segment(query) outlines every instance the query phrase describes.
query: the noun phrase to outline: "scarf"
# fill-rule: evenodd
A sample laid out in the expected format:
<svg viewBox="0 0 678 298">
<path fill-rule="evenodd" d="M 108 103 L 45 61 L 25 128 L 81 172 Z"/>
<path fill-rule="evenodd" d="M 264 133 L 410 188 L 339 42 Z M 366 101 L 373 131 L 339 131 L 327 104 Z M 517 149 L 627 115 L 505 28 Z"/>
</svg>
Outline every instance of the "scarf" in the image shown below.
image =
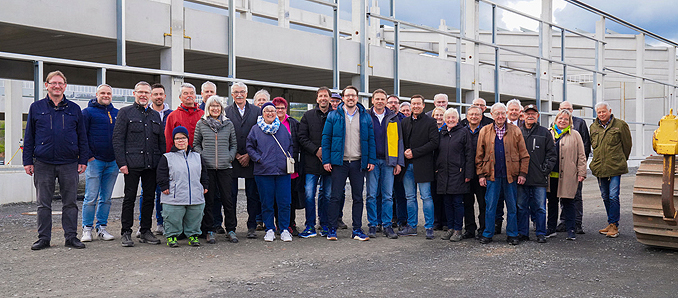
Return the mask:
<svg viewBox="0 0 678 298">
<path fill-rule="evenodd" d="M 263 116 L 258 116 L 257 124 L 265 134 L 273 135 L 277 132 L 279 128 L 281 123 L 279 119 L 276 117 L 273 122 L 274 123 L 268 124 L 264 121 Z"/>
<path fill-rule="evenodd" d="M 555 132 L 555 137 L 556 139 L 560 139 L 564 134 L 570 131 L 571 125 L 570 125 L 562 130 L 558 128 L 559 127 L 555 124 L 554 123 L 553 128 L 556 133 Z"/>
<path fill-rule="evenodd" d="M 223 121 L 223 115 L 218 118 L 220 119 L 214 119 L 213 117 L 209 116 L 204 119 L 204 120 L 209 127 L 216 133 L 224 126 Z"/>
</svg>

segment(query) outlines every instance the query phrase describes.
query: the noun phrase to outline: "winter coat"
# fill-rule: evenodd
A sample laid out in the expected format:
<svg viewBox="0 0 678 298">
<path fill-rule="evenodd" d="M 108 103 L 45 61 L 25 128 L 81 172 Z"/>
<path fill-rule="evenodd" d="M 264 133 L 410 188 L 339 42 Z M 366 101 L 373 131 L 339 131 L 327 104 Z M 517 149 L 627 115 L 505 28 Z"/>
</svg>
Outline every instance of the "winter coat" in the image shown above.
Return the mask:
<svg viewBox="0 0 678 298">
<path fill-rule="evenodd" d="M 329 113 L 323 130 L 322 141 L 322 164 L 343 165 L 344 147 L 346 128 L 345 122 L 346 117 L 344 108 L 344 103 L 340 103 L 336 110 Z M 361 168 L 366 170 L 369 164 L 376 164 L 376 158 L 374 132 L 371 117 L 365 108 L 359 103 L 357 103 L 358 114 L 360 123 Z"/>
<path fill-rule="evenodd" d="M 606 128 L 601 125 L 599 119 L 596 118 L 590 127 L 590 134 L 593 151 L 593 157 L 589 165 L 593 175 L 600 178 L 617 176 L 628 173 L 627 162 L 631 152 L 632 146 L 632 139 L 629 128 L 627 123 L 611 115 L 610 121 Z"/>
<path fill-rule="evenodd" d="M 489 124 L 494 124 L 494 120 L 484 115 L 483 114 L 479 125 L 481 128 Z M 468 126 L 468 120 L 466 119 L 464 119 L 459 123 L 463 126 Z"/>
<path fill-rule="evenodd" d="M 181 104 L 177 109 L 170 113 L 167 117 L 164 129 L 164 133 L 166 141 L 166 152 L 169 152 L 172 146 L 174 145 L 172 133 L 175 127 L 181 126 L 185 127 L 189 133 L 189 144 L 193 144 L 196 125 L 203 115 L 204 111 L 199 109 L 197 106 L 191 107 L 187 107 Z"/>
<path fill-rule="evenodd" d="M 475 155 L 472 138 L 468 128 L 457 125 L 450 130 L 445 127 L 440 133 L 440 138 L 436 163 L 436 172 L 437 194 L 464 194 L 470 192 L 470 183 L 465 181 L 465 179 L 472 179 L 475 172 Z"/>
<path fill-rule="evenodd" d="M 468 125 L 464 127 L 469 133 L 470 140 L 473 148 L 473 155 L 475 160 L 475 155 L 477 150 L 478 138 L 480 131 L 482 128 L 482 126 L 478 126 L 475 131 L 471 131 L 470 127 Z M 478 177 L 477 173 L 474 167 L 473 175 L 473 179 L 478 179 Z"/>
<path fill-rule="evenodd" d="M 90 152 L 90 156 L 100 161 L 109 162 L 115 161 L 115 156 L 113 148 L 112 137 L 118 111 L 118 109 L 114 108 L 112 103 L 106 106 L 99 104 L 96 98 L 89 101 L 87 108 L 83 109 L 82 113 L 86 129 Z"/>
<path fill-rule="evenodd" d="M 246 145 L 247 153 L 251 156 L 251 161 L 254 165 L 253 174 L 263 176 L 284 175 L 288 175 L 287 168 L 286 155 L 291 155 L 293 148 L 291 136 L 287 129 L 282 124 L 274 135 L 278 142 L 274 139 L 273 135 L 264 133 L 258 125 L 253 126 L 247 138 Z M 284 148 L 286 153 L 281 150 Z"/>
<path fill-rule="evenodd" d="M 519 128 L 513 124 L 505 123 L 506 128 L 506 132 L 502 140 L 504 144 L 507 178 L 508 183 L 512 183 L 516 180 L 518 176 L 526 177 L 529 168 L 530 156 L 526 148 L 522 134 Z M 479 178 L 485 178 L 490 181 L 495 181 L 495 158 L 494 154 L 496 134 L 495 125 L 485 125 L 479 133 L 475 159 L 476 169 Z"/>
<path fill-rule="evenodd" d="M 586 120 L 576 117 L 572 116 L 572 128 L 577 131 L 580 135 L 583 143 L 585 156 L 587 160 L 590 156 L 591 150 L 591 141 L 588 126 L 585 121 Z"/>
<path fill-rule="evenodd" d="M 416 183 L 431 182 L 435 180 L 434 176 L 435 166 L 434 150 L 438 149 L 438 145 L 440 138 L 437 124 L 435 119 L 424 114 L 420 114 L 417 119 L 413 119 L 412 116 L 406 118 L 402 121 L 404 141 L 404 150 L 411 149 L 413 157 L 412 159 L 405 159 L 406 166 L 413 165 L 413 169 L 414 179 Z"/>
<path fill-rule="evenodd" d="M 113 143 L 117 166 L 120 167 L 126 166 L 130 169 L 156 169 L 161 156 L 165 150 L 165 136 L 162 131 L 162 123 L 160 118 L 160 114 L 149 107 L 142 106 L 135 102 L 131 105 L 121 108 L 118 113 L 113 133 Z"/>
<path fill-rule="evenodd" d="M 386 156 L 386 165 L 394 167 L 397 165 L 404 167 L 405 163 L 404 158 L 404 147 L 401 121 L 397 114 L 396 114 L 389 109 L 385 109 L 385 114 L 382 123 L 387 123 L 386 128 L 385 140 Z M 378 121 L 378 119 L 372 108 L 368 111 L 372 117 L 373 121 Z M 375 123 L 373 122 L 373 128 Z M 375 134 L 375 140 L 376 138 L 376 132 Z"/>
<path fill-rule="evenodd" d="M 578 131 L 574 130 L 570 130 L 561 137 L 556 149 L 559 153 L 559 175 L 558 182 L 557 197 L 562 198 L 574 198 L 578 187 L 578 177 L 586 177 L 586 160 L 583 141 Z M 552 127 L 548 129 L 555 140 L 555 133 Z M 550 187 L 546 190 L 550 190 Z"/>
<path fill-rule="evenodd" d="M 180 150 L 173 145 L 170 151 L 162 156 L 157 169 L 156 176 L 156 181 L 159 188 L 162 191 L 169 189 L 170 193 L 168 194 L 161 193 L 161 203 L 173 205 L 198 205 L 205 202 L 204 195 L 204 190 L 209 188 L 209 183 L 207 170 L 200 155 L 189 146 L 187 150 Z"/>
<path fill-rule="evenodd" d="M 235 158 L 237 146 L 235 131 L 233 124 L 228 118 L 223 117 L 223 126 L 216 132 L 207 124 L 207 120 L 203 118 L 197 123 L 194 136 L 193 149 L 202 156 L 206 167 L 211 170 L 219 170 L 232 168 L 232 162 Z"/>
<path fill-rule="evenodd" d="M 525 186 L 545 187 L 548 186 L 548 182 L 551 171 L 555 165 L 557 157 L 554 140 L 547 128 L 541 126 L 536 122 L 531 129 L 527 129 L 524 122 L 520 127 L 524 140 L 526 148 L 529 154 L 529 167 L 526 178 Z"/>
<path fill-rule="evenodd" d="M 290 126 L 290 131 L 293 149 L 291 153 L 295 161 L 295 172 L 300 174 L 301 169 L 299 168 L 300 164 L 300 153 L 299 134 L 299 130 L 300 122 L 292 117 L 287 116 L 287 120 Z M 281 121 L 281 129 L 282 127 L 286 128 Z"/>
<path fill-rule="evenodd" d="M 224 114 L 233 122 L 237 140 L 237 149 L 236 154 L 240 154 L 242 155 L 247 154 L 246 146 L 247 138 L 252 128 L 257 122 L 258 116 L 261 116 L 261 109 L 247 102 L 245 104 L 245 113 L 241 116 L 237 106 L 235 103 L 225 108 Z M 254 178 L 253 173 L 253 165 L 252 161 L 248 166 L 243 168 L 238 160 L 234 159 L 232 163 L 233 171 L 232 177 L 249 178 Z"/>
<path fill-rule="evenodd" d="M 321 148 L 322 142 L 322 134 L 326 119 L 331 109 L 324 113 L 317 107 L 304 113 L 300 122 L 298 135 L 300 148 L 303 161 L 304 161 L 304 169 L 307 174 L 320 175 L 329 175 L 330 173 L 324 170 L 321 160 L 316 155 L 317 151 Z"/>
<path fill-rule="evenodd" d="M 75 163 L 86 165 L 90 156 L 86 131 L 84 120 L 79 106 L 64 96 L 58 107 L 54 105 L 52 100 L 47 97 L 31 104 L 29 110 L 24 139 L 23 160 L 23 165 L 34 165 L 34 159 L 44 163 L 57 165 Z"/>
</svg>

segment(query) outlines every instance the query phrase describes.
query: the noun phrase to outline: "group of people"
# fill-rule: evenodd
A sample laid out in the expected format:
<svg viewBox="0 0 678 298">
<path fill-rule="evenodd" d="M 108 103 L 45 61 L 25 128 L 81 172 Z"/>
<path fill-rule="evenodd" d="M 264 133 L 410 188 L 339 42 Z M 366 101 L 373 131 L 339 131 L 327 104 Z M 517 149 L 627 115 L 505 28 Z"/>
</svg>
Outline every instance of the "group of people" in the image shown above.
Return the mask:
<svg viewBox="0 0 678 298">
<path fill-rule="evenodd" d="M 84 110 L 64 96 L 66 76 L 57 70 L 46 77 L 47 97 L 30 105 L 24 141 L 23 163 L 26 173 L 34 176 L 38 205 L 38 239 L 31 248 L 36 251 L 51 246 L 51 205 L 57 177 L 63 205 L 62 223 L 67 247 L 81 248 L 96 235 L 101 240 L 116 239 L 106 230 L 113 188 L 119 172 L 124 173 L 124 195 L 121 218 L 121 246 L 134 246 L 132 231 L 138 186 L 141 180 L 139 243 L 161 244 L 155 234 L 164 236 L 169 247 L 177 247 L 184 236 L 191 246 L 200 246 L 200 239 L 216 244 L 216 234 L 224 233 L 228 241 L 238 243 L 236 208 L 239 178 L 244 178 L 247 203 L 247 238 L 257 239 L 257 230 L 265 230 L 264 240 L 322 237 L 337 241 L 337 230 L 349 227 L 342 222 L 347 178 L 351 192 L 352 239 L 364 241 L 381 234 L 390 239 L 418 235 L 418 196 L 422 200 L 425 238 L 434 239 L 434 230 L 446 230 L 441 239 L 453 241 L 476 237 L 483 244 L 491 242 L 494 235 L 501 233 L 505 205 L 507 242 L 514 245 L 530 239 L 529 222 L 533 222 L 538 243 L 564 230 L 571 241 L 583 232 L 581 190 L 586 174 L 586 162 L 592 147 L 591 171 L 597 178 L 608 216 L 608 226 L 599 232 L 611 237 L 618 237 L 620 175 L 627 172 L 626 162 L 631 151 L 631 138 L 627 123 L 614 117 L 607 102 L 595 105 L 597 117 L 588 130 L 583 119 L 572 116 L 573 106 L 563 101 L 552 125 L 544 127 L 539 124 L 539 108 L 530 104 L 523 108 L 518 99 L 492 105 L 489 117 L 485 116 L 486 104 L 482 98 L 475 99 L 462 120 L 457 109 L 448 108 L 448 95 L 438 93 L 434 98 L 434 109 L 424 114 L 424 96 L 414 94 L 407 103 L 381 89 L 373 90 L 369 110 L 359 102 L 358 89 L 349 85 L 338 94 L 323 86 L 316 91 L 316 107 L 305 112 L 300 122 L 288 115 L 289 103 L 282 97 L 271 98 L 266 89 L 256 92 L 251 103 L 247 101 L 247 85 L 238 81 L 230 87 L 233 104 L 226 106 L 226 99 L 216 95 L 216 84 L 207 81 L 201 86 L 202 106 L 196 103 L 196 88 L 187 82 L 181 85 L 180 104 L 174 111 L 167 105 L 164 86 L 141 81 L 134 86 L 134 103 L 118 110 L 112 106 L 112 87 L 104 83 L 96 88 L 96 96 Z M 77 237 L 78 208 L 76 202 L 78 174 L 86 174 L 86 191 L 82 211 L 82 238 Z M 300 232 L 296 229 L 296 209 L 305 209 L 305 228 Z M 367 233 L 362 229 L 363 210 L 367 216 Z M 151 231 L 154 207 L 156 211 L 156 232 Z M 476 201 L 479 215 L 476 224 Z M 363 188 L 367 188 L 364 204 Z"/>
</svg>

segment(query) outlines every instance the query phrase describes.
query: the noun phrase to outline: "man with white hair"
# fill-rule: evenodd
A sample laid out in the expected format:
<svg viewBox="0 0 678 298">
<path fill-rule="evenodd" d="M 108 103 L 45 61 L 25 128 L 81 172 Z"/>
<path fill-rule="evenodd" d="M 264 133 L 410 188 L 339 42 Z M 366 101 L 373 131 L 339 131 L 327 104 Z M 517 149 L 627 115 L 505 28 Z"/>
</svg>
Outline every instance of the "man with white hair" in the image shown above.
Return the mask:
<svg viewBox="0 0 678 298">
<path fill-rule="evenodd" d="M 191 83 L 183 83 L 181 86 L 181 90 L 179 97 L 181 103 L 167 118 L 164 131 L 166 142 L 166 152 L 169 152 L 173 145 L 174 145 L 172 133 L 175 127 L 182 126 L 188 130 L 189 134 L 189 144 L 193 144 L 193 141 L 195 129 L 197 123 L 203 115 L 204 111 L 198 108 L 195 101 L 196 95 L 196 89 Z"/>
<path fill-rule="evenodd" d="M 472 106 L 476 106 L 480 108 L 482 112 L 482 117 L 480 123 L 480 127 L 482 127 L 488 124 L 494 123 L 493 119 L 486 116 L 484 114 L 487 108 L 485 100 L 481 98 L 477 98 L 472 101 Z M 464 126 L 468 126 L 468 121 L 469 120 L 465 119 L 460 122 L 460 125 Z"/>
<path fill-rule="evenodd" d="M 439 93 L 434 96 L 434 110 L 436 107 L 440 107 L 447 111 L 447 108 L 449 101 L 448 95 L 443 93 Z M 426 112 L 426 115 L 432 117 L 433 110 Z"/>
<path fill-rule="evenodd" d="M 507 105 L 507 121 L 510 123 L 520 127 L 523 121 L 520 120 L 520 116 L 523 109 L 523 108 L 520 101 L 519 100 L 514 98 L 507 102 L 506 107 Z"/>
<path fill-rule="evenodd" d="M 216 84 L 210 81 L 205 81 L 201 86 L 201 92 L 202 102 L 199 107 L 199 108 L 204 111 L 205 109 L 205 104 L 210 97 L 217 94 L 216 93 L 217 88 Z"/>
<path fill-rule="evenodd" d="M 620 206 L 619 195 L 621 175 L 628 172 L 627 161 L 630 155 L 632 147 L 632 139 L 628 125 L 625 121 L 615 118 L 609 104 L 605 102 L 601 102 L 595 105 L 597 117 L 590 127 L 590 135 L 593 146 L 593 157 L 589 166 L 593 175 L 597 177 L 599 187 L 608 218 L 608 226 L 598 231 L 610 238 L 615 238 L 619 236 L 618 228 L 620 215 Z"/>
<path fill-rule="evenodd" d="M 262 105 L 266 102 L 270 101 L 270 94 L 267 90 L 263 89 L 257 91 L 254 96 L 253 99 L 253 104 L 256 106 L 261 108 Z"/>
</svg>

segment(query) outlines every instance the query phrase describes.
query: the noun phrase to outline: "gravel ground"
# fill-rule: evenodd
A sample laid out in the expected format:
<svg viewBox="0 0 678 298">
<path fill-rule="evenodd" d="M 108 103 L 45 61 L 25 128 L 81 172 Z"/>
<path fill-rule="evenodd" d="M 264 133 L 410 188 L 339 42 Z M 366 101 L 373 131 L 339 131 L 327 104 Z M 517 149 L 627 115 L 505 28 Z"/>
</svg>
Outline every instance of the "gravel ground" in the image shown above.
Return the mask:
<svg viewBox="0 0 678 298">
<path fill-rule="evenodd" d="M 579 235 L 575 242 L 565 240 L 564 232 L 544 245 L 532 241 L 513 247 L 504 242 L 505 234 L 494 236 L 494 242 L 486 246 L 470 239 L 455 243 L 438 239 L 425 240 L 421 226 L 419 236 L 391 240 L 381 236 L 366 242 L 350 240 L 350 230 L 339 230 L 339 241 L 331 242 L 319 237 L 308 239 L 295 238 L 292 243 L 275 242 L 265 243 L 261 231 L 257 240 L 245 239 L 245 201 L 241 193 L 238 208 L 240 244 L 227 243 L 221 234 L 218 243 L 197 248 L 187 246 L 186 240 L 180 241 L 181 248 L 171 249 L 164 245 L 137 244 L 132 248 L 122 248 L 118 239 L 108 242 L 93 240 L 83 251 L 64 248 L 59 216 L 54 216 L 52 247 L 41 251 L 30 251 L 37 234 L 35 216 L 21 214 L 36 210 L 36 204 L 4 205 L 0 210 L 0 296 L 9 297 L 92 296 L 129 297 L 133 296 L 162 297 L 173 295 L 200 297 L 227 296 L 246 297 L 330 297 L 363 296 L 368 297 L 499 296 L 556 297 L 675 297 L 678 289 L 678 278 L 673 272 L 678 264 L 676 251 L 646 247 L 636 241 L 631 224 L 632 187 L 635 177 L 631 174 L 622 177 L 620 238 L 610 240 L 596 232 L 606 225 L 606 216 L 595 178 L 589 177 L 584 185 L 585 235 Z M 121 199 L 114 199 L 108 228 L 119 238 Z M 298 210 L 297 223 L 303 227 L 304 210 Z M 345 219 L 350 219 L 350 204 L 346 204 Z M 60 203 L 55 201 L 54 210 L 60 210 Z"/>
</svg>

